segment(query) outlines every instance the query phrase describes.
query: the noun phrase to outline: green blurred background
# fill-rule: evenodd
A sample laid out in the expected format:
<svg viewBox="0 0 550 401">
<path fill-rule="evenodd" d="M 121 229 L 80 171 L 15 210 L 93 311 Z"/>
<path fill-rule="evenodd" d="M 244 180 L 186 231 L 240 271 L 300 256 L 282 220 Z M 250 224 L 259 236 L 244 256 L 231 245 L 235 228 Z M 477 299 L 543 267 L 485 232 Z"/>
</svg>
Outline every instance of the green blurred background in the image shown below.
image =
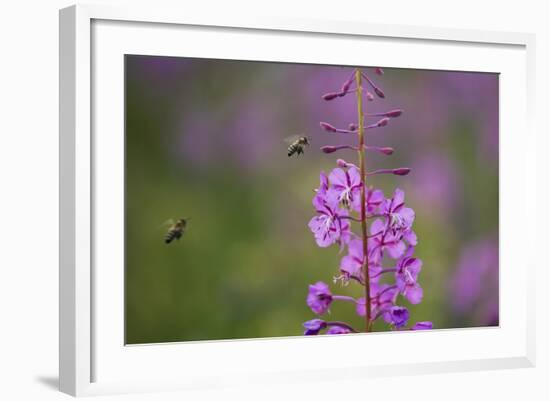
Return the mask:
<svg viewBox="0 0 550 401">
<path fill-rule="evenodd" d="M 320 171 L 330 172 L 339 156 L 353 162 L 354 154 L 324 155 L 318 149 L 321 145 L 347 143 L 350 139 L 321 131 L 318 121 L 326 121 L 343 128 L 356 119 L 356 106 L 353 94 L 331 102 L 321 101 L 322 93 L 338 90 L 352 70 L 345 67 L 177 58 L 126 55 L 126 340 L 127 344 L 302 335 L 302 323 L 315 317 L 305 304 L 308 285 L 320 280 L 330 283 L 334 293 L 361 296 L 362 290 L 354 284 L 344 288 L 331 284 L 341 259 L 337 247 L 318 249 L 307 224 L 315 212 L 310 201 L 318 184 Z M 419 281 L 424 289 L 424 301 L 418 305 L 408 305 L 412 321 L 432 320 L 436 328 L 498 325 L 498 74 L 394 69 L 386 69 L 382 77 L 366 69 L 384 90 L 387 98 L 366 104 L 371 112 L 402 108 L 405 114 L 366 138 L 369 145 L 392 146 L 397 150 L 391 157 L 368 153 L 367 164 L 369 168 L 412 167 L 408 177 L 376 176 L 369 182 L 391 196 L 395 187 L 405 189 L 408 205 L 416 211 L 415 230 L 420 241 L 415 254 L 424 261 Z M 190 216 L 191 220 L 182 239 L 166 246 L 163 241 L 166 220 Z M 285 137 L 304 132 L 313 140 L 304 156 L 287 158 Z M 331 317 L 361 327 L 360 319 L 349 304 L 331 306 Z"/>
</svg>

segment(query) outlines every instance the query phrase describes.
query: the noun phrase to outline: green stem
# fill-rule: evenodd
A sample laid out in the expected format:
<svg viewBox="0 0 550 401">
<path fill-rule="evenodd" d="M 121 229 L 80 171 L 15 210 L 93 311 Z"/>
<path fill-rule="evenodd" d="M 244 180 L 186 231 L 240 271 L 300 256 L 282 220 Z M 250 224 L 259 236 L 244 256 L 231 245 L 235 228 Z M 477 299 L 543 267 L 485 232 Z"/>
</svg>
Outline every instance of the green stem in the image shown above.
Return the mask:
<svg viewBox="0 0 550 401">
<path fill-rule="evenodd" d="M 371 306 L 370 283 L 369 272 L 368 249 L 368 241 L 366 215 L 366 180 L 365 157 L 362 150 L 365 145 L 364 140 L 364 123 L 363 100 L 362 95 L 363 91 L 362 82 L 362 75 L 358 68 L 355 73 L 355 77 L 357 88 L 358 127 L 358 135 L 359 143 L 358 150 L 359 166 L 362 184 L 360 193 L 361 201 L 361 227 L 363 246 L 363 269 L 365 280 L 365 295 L 366 305 L 365 332 L 371 332 Z"/>
</svg>

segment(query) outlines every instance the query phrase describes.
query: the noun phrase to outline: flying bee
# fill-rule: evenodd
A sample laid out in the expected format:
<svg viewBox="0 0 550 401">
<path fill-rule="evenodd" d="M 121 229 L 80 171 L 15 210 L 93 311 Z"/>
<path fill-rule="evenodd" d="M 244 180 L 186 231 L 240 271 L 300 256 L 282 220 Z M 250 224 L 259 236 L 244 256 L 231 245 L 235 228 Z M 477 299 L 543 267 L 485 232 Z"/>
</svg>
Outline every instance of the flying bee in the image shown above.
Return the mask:
<svg viewBox="0 0 550 401">
<path fill-rule="evenodd" d="M 181 218 L 174 221 L 170 219 L 167 223 L 171 225 L 164 238 L 164 242 L 169 245 L 174 239 L 179 240 L 182 236 L 184 232 L 187 225 L 189 219 Z"/>
<path fill-rule="evenodd" d="M 306 146 L 310 144 L 308 137 L 304 136 L 293 136 L 295 137 L 288 138 L 287 141 L 289 143 L 288 150 L 288 155 L 289 157 L 295 154 L 299 155 L 304 153 L 304 146 Z"/>
</svg>

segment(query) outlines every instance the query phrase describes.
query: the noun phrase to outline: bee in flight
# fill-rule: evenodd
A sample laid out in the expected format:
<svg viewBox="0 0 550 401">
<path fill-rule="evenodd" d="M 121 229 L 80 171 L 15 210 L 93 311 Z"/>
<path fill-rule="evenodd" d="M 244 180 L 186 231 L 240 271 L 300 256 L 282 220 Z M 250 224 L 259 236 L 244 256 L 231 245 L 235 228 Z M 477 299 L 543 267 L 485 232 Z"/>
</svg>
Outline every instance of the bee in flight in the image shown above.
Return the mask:
<svg viewBox="0 0 550 401">
<path fill-rule="evenodd" d="M 304 153 L 304 146 L 306 146 L 310 144 L 308 137 L 304 136 L 296 136 L 294 137 L 288 138 L 287 141 L 289 143 L 288 150 L 288 155 L 289 157 L 295 154 L 299 155 Z"/>
<path fill-rule="evenodd" d="M 171 225 L 167 232 L 164 238 L 164 242 L 169 245 L 174 239 L 179 240 L 182 236 L 184 232 L 187 225 L 188 219 L 181 218 L 174 221 L 170 220 L 166 223 Z"/>
</svg>

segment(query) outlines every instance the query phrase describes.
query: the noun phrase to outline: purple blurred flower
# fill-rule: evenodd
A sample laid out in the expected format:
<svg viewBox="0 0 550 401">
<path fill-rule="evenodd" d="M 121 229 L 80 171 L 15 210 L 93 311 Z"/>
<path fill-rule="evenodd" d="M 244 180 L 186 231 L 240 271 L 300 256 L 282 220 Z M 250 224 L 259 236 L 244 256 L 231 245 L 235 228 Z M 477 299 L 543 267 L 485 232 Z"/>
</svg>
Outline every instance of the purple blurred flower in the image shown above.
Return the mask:
<svg viewBox="0 0 550 401">
<path fill-rule="evenodd" d="M 460 313 L 467 313 L 478 320 L 477 324 L 483 325 L 490 324 L 498 324 L 498 298 L 499 294 L 498 271 L 499 263 L 498 242 L 491 238 L 486 238 L 471 243 L 465 247 L 460 256 L 457 267 L 450 281 L 450 289 L 454 309 Z M 477 317 L 474 313 L 477 309 Z"/>
<path fill-rule="evenodd" d="M 329 286 L 325 283 L 320 281 L 309 286 L 309 292 L 307 298 L 307 304 L 315 314 L 321 315 L 327 312 L 329 308 L 332 301 L 332 295 L 330 291 Z"/>
<path fill-rule="evenodd" d="M 431 154 L 423 154 L 414 161 L 412 167 L 416 173 L 411 178 L 410 188 L 415 199 L 420 200 L 434 213 L 438 211 L 447 212 L 453 212 L 457 199 L 457 189 L 462 187 L 461 176 L 457 171 L 455 166 L 452 160 L 437 153 Z"/>
<path fill-rule="evenodd" d="M 208 167 L 215 156 L 216 151 L 214 144 L 213 134 L 216 130 L 215 126 L 218 121 L 212 121 L 212 119 L 207 113 L 199 111 L 194 111 L 186 114 L 182 120 L 182 124 L 177 129 L 178 144 L 176 148 L 178 152 L 178 159 L 183 160 L 196 166 L 204 168 Z"/>
<path fill-rule="evenodd" d="M 230 156 L 237 162 L 240 167 L 246 171 L 255 171 L 269 166 L 270 157 L 272 150 L 277 144 L 276 134 L 277 128 L 277 116 L 275 111 L 268 102 L 260 100 L 255 94 L 249 94 L 240 102 L 234 102 L 232 106 L 234 110 L 231 119 L 231 124 L 225 124 L 226 135 L 218 136 L 218 140 L 223 141 L 223 146 L 222 150 L 225 156 Z"/>
</svg>

